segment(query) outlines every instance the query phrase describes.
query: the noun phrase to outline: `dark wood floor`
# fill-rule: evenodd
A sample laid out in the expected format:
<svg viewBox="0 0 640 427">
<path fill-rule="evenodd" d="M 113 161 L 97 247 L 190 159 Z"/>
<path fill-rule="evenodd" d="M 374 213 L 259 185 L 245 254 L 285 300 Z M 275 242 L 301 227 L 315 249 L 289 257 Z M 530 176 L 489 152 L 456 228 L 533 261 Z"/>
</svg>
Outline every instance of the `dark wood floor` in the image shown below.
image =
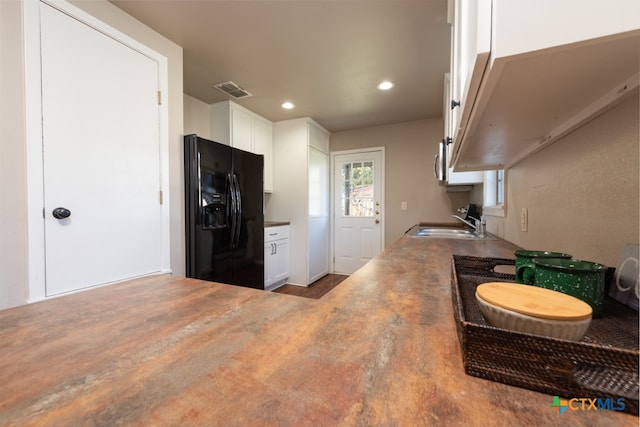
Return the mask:
<svg viewBox="0 0 640 427">
<path fill-rule="evenodd" d="M 325 276 L 307 287 L 286 284 L 275 290 L 273 292 L 310 298 L 315 299 L 319 299 L 342 282 L 342 281 L 348 277 L 347 275 L 330 274 Z"/>
</svg>

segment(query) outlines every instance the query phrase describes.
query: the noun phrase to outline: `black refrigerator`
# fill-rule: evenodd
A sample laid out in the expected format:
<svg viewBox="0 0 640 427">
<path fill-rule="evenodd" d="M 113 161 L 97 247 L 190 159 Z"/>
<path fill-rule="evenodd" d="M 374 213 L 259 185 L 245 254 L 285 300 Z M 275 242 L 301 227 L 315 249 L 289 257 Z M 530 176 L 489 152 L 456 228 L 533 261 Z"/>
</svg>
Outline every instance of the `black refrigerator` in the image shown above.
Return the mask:
<svg viewBox="0 0 640 427">
<path fill-rule="evenodd" d="M 264 289 L 264 227 L 263 204 L 263 156 L 244 151 L 190 134 L 184 137 L 186 245 L 186 273 L 187 277 L 260 289 Z"/>
</svg>

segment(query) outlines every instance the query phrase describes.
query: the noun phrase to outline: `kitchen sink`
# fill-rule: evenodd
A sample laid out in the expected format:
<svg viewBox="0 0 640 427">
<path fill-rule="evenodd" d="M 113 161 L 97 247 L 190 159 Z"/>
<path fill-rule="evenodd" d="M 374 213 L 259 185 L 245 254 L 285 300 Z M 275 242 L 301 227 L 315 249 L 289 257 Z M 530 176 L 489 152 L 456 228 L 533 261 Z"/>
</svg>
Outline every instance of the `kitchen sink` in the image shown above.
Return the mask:
<svg viewBox="0 0 640 427">
<path fill-rule="evenodd" d="M 474 230 L 462 228 L 448 227 L 428 227 L 416 225 L 405 234 L 410 237 L 424 237 L 437 238 L 456 239 L 479 240 L 495 240 L 495 237 L 485 233 L 485 237 L 480 237 L 476 235 Z"/>
</svg>

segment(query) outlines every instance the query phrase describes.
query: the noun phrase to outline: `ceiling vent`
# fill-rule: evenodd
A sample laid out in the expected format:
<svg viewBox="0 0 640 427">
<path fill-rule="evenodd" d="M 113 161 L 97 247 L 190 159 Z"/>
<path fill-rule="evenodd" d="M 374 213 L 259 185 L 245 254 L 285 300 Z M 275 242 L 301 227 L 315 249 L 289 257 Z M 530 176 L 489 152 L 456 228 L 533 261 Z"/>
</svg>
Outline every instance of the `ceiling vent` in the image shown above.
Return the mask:
<svg viewBox="0 0 640 427">
<path fill-rule="evenodd" d="M 236 99 L 244 98 L 253 96 L 252 94 L 242 88 L 231 81 L 226 82 L 213 85 L 217 89 L 223 92 Z"/>
</svg>

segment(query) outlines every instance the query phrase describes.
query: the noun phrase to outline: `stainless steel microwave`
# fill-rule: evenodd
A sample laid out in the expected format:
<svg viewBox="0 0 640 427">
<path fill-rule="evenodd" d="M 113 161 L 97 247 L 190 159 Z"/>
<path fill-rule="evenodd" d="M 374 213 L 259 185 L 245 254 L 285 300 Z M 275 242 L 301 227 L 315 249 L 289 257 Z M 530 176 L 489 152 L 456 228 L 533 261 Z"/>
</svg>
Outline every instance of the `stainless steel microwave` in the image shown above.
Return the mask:
<svg viewBox="0 0 640 427">
<path fill-rule="evenodd" d="M 434 161 L 434 176 L 438 179 L 439 185 L 446 185 L 447 181 L 447 167 L 446 152 L 447 154 L 446 141 L 444 140 L 439 143 L 439 147 L 438 152 L 435 156 Z"/>
</svg>

